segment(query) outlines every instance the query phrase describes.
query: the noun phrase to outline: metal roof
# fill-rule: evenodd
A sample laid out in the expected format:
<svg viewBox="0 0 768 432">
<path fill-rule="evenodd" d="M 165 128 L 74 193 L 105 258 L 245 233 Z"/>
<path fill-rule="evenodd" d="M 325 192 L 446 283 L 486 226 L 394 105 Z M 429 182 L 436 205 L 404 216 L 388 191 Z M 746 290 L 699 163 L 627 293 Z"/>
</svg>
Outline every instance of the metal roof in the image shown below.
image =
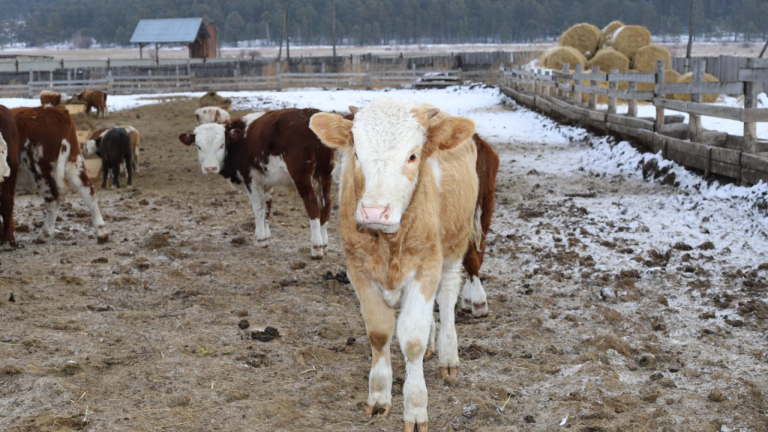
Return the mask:
<svg viewBox="0 0 768 432">
<path fill-rule="evenodd" d="M 193 43 L 200 32 L 202 37 L 210 37 L 203 26 L 201 31 L 202 18 L 179 18 L 177 19 L 144 19 L 139 22 L 130 40 L 131 43 Z"/>
</svg>

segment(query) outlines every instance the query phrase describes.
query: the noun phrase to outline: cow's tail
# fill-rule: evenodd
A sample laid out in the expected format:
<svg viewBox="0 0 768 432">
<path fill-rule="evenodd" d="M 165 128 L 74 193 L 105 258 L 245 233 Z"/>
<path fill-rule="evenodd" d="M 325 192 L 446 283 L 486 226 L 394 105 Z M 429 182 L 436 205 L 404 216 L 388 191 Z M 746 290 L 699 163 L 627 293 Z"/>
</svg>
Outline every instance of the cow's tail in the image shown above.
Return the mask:
<svg viewBox="0 0 768 432">
<path fill-rule="evenodd" d="M 483 231 L 481 222 L 482 214 L 482 207 L 479 201 L 474 215 L 473 228 L 470 235 L 470 241 L 474 244 L 477 251 L 482 253 L 481 247 L 481 243 L 483 236 Z"/>
<path fill-rule="evenodd" d="M 495 182 L 499 167 L 499 160 L 498 156 L 491 146 L 484 140 L 475 133 L 474 139 L 478 149 L 478 155 L 477 172 L 479 183 L 478 198 L 474 220 L 472 239 L 478 252 L 483 252 L 482 242 L 484 235 L 488 232 L 495 207 Z"/>
</svg>

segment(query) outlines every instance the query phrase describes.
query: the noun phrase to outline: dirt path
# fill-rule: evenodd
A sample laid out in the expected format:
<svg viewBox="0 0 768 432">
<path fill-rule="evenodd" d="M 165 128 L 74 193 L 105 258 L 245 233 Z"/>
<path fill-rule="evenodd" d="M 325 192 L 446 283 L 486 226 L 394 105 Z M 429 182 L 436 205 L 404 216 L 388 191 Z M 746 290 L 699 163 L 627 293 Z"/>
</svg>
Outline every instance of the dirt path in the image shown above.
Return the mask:
<svg viewBox="0 0 768 432">
<path fill-rule="evenodd" d="M 131 123 L 142 132 L 144 164 L 132 190 L 98 190 L 99 203 L 112 234 L 110 243 L 98 246 L 91 233 L 86 208 L 71 194 L 56 227 L 61 231 L 49 245 L 32 244 L 42 220 L 42 201 L 35 195 L 20 196 L 17 209 L 18 239 L 27 247 L 0 257 L 0 430 L 37 431 L 241 431 L 401 431 L 403 360 L 395 347 L 392 419 L 364 421 L 370 348 L 351 285 L 323 277 L 344 270 L 335 218 L 329 230 L 330 255 L 321 261 L 309 260 L 309 229 L 301 200 L 293 191 L 278 190 L 271 227 L 274 243 L 268 250 L 252 246 L 253 218 L 246 196 L 231 189 L 221 178 L 201 175 L 194 150 L 184 147 L 175 136 L 194 127 L 193 101 L 179 101 L 118 113 L 98 124 Z M 548 171 L 542 160 L 569 162 L 580 145 L 548 146 L 514 142 L 494 143 L 502 158 L 497 209 L 484 273 L 492 314 L 483 320 L 457 314 L 461 364 L 459 380 L 441 381 L 435 360 L 425 363 L 432 430 L 553 431 L 567 417 L 566 425 L 577 431 L 768 431 L 765 391 L 768 386 L 766 267 L 742 268 L 730 261 L 729 252 L 682 240 L 670 232 L 669 243 L 642 239 L 647 226 L 622 213 L 622 204 L 635 197 L 682 195 L 674 188 L 576 170 Z M 277 328 L 280 337 L 267 342 L 255 340 L 238 327 L 246 319 L 251 329 Z"/>
</svg>

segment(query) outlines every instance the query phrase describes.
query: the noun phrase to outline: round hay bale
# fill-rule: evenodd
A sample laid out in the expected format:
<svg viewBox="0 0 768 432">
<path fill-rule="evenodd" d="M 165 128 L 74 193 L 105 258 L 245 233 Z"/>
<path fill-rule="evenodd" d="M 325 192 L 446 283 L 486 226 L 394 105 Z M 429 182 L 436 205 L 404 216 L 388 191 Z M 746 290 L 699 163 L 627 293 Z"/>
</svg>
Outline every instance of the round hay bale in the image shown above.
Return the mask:
<svg viewBox="0 0 768 432">
<path fill-rule="evenodd" d="M 560 47 L 557 46 L 553 46 L 543 51 L 539 58 L 538 65 L 541 67 L 546 67 L 547 61 L 548 56 L 554 51 Z"/>
<path fill-rule="evenodd" d="M 600 41 L 599 46 L 600 49 L 610 46 L 613 34 L 614 34 L 616 30 L 626 25 L 624 23 L 618 20 L 614 20 L 602 29 Z"/>
<path fill-rule="evenodd" d="M 611 48 L 607 48 L 599 51 L 592 59 L 587 62 L 587 69 L 590 70 L 594 67 L 597 66 L 602 73 L 609 73 L 611 70 L 616 69 L 623 73 L 629 71 L 629 59 L 623 54 Z"/>
<path fill-rule="evenodd" d="M 586 23 L 581 23 L 574 25 L 564 32 L 562 34 L 559 39 L 559 44 L 564 47 L 572 47 L 576 49 L 587 58 L 593 57 L 597 51 L 601 35 L 601 31 L 594 25 Z"/>
<path fill-rule="evenodd" d="M 656 62 L 659 60 L 664 60 L 666 67 L 671 66 L 671 56 L 667 49 L 661 46 L 652 44 L 652 45 L 643 46 L 637 50 L 632 61 L 632 68 L 640 72 L 653 73 L 656 69 Z"/>
<path fill-rule="evenodd" d="M 611 47 L 620 52 L 629 58 L 632 59 L 639 48 L 649 45 L 651 41 L 651 34 L 645 27 L 634 25 L 630 25 L 621 27 L 614 32 L 610 44 Z"/>
<path fill-rule="evenodd" d="M 707 103 L 712 103 L 716 101 L 719 95 L 717 94 L 703 94 L 702 97 L 702 102 Z M 688 72 L 681 76 L 678 82 L 681 83 L 689 83 L 693 82 L 693 72 Z M 717 78 L 709 74 L 705 73 L 704 78 L 704 82 L 720 82 Z M 681 94 L 679 95 L 675 95 L 675 99 L 685 101 L 690 101 L 690 94 Z"/>
<path fill-rule="evenodd" d="M 563 47 L 561 46 L 552 51 L 546 58 L 546 62 L 545 67 L 559 71 L 562 71 L 564 63 L 568 63 L 572 72 L 577 64 L 586 65 L 587 60 L 581 52 L 572 47 Z"/>
</svg>

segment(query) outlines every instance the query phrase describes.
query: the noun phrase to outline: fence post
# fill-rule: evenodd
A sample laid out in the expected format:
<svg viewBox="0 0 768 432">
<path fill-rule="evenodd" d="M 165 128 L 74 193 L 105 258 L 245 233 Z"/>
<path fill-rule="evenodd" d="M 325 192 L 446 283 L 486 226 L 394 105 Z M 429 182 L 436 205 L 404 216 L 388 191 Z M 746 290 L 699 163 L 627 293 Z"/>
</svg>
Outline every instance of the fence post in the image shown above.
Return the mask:
<svg viewBox="0 0 768 432">
<path fill-rule="evenodd" d="M 32 86 L 33 81 L 34 83 L 33 76 L 33 72 L 31 69 L 29 72 L 28 85 L 28 89 L 29 97 L 33 97 L 34 96 Z"/>
<path fill-rule="evenodd" d="M 609 82 L 608 109 L 608 114 L 616 114 L 617 109 L 616 106 L 616 97 L 611 94 L 611 92 L 615 92 L 618 88 L 618 81 L 611 81 L 611 75 L 617 74 L 620 72 L 616 69 L 611 69 L 608 76 Z"/>
<path fill-rule="evenodd" d="M 757 82 L 744 82 L 744 109 L 750 109 L 757 108 L 757 94 L 760 89 Z M 756 122 L 744 122 L 743 137 L 744 135 L 744 144 L 746 147 L 748 152 L 752 153 L 756 152 Z"/>
<path fill-rule="evenodd" d="M 596 110 L 597 95 L 596 93 L 592 93 L 590 94 L 589 95 L 589 109 Z M 590 81 L 590 86 L 593 90 L 597 88 L 597 81 L 593 79 L 591 80 Z M 599 72 L 599 67 L 595 66 L 594 66 L 591 71 L 592 74 L 598 74 Z"/>
<path fill-rule="evenodd" d="M 576 91 L 575 85 L 581 86 L 581 80 L 580 76 L 583 72 L 583 67 L 581 64 L 577 64 L 575 68 L 574 81 L 574 97 L 575 101 L 574 101 L 577 106 L 582 104 L 582 91 Z"/>
<path fill-rule="evenodd" d="M 175 79 L 176 85 L 176 87 L 179 87 L 179 69 L 178 65 L 176 65 L 175 70 L 175 75 L 176 81 Z"/>
<path fill-rule="evenodd" d="M 282 89 L 281 65 L 281 63 L 279 60 L 276 64 L 277 87 L 277 91 L 281 91 Z"/>
<path fill-rule="evenodd" d="M 688 135 L 688 139 L 692 139 L 701 132 L 701 116 L 689 113 Z M 696 85 L 704 81 L 704 74 L 706 62 L 704 59 L 699 61 L 695 61 L 693 65 L 693 85 L 695 90 Z M 692 93 L 690 99 L 694 103 L 700 103 L 702 99 L 702 93 Z"/>
<path fill-rule="evenodd" d="M 656 105 L 656 116 L 654 128 L 654 132 L 659 132 L 665 123 L 665 111 L 664 107 L 656 104 L 656 99 L 665 99 L 665 94 L 662 90 L 662 88 L 665 83 L 665 69 L 666 65 L 664 60 L 660 60 L 656 62 L 656 84 L 654 88 L 654 105 Z"/>
<path fill-rule="evenodd" d="M 107 90 L 108 94 L 114 94 L 113 89 L 113 84 L 114 80 L 113 77 L 112 72 L 110 69 L 107 73 Z"/>
<path fill-rule="evenodd" d="M 371 90 L 371 78 L 370 69 L 369 65 L 366 65 L 365 83 L 366 89 L 367 90 Z"/>
<path fill-rule="evenodd" d="M 638 100 L 634 97 L 630 96 L 628 100 L 628 110 L 627 117 L 637 117 L 638 107 Z M 630 81 L 628 85 L 628 92 L 637 92 L 638 83 L 635 81 Z"/>
</svg>

